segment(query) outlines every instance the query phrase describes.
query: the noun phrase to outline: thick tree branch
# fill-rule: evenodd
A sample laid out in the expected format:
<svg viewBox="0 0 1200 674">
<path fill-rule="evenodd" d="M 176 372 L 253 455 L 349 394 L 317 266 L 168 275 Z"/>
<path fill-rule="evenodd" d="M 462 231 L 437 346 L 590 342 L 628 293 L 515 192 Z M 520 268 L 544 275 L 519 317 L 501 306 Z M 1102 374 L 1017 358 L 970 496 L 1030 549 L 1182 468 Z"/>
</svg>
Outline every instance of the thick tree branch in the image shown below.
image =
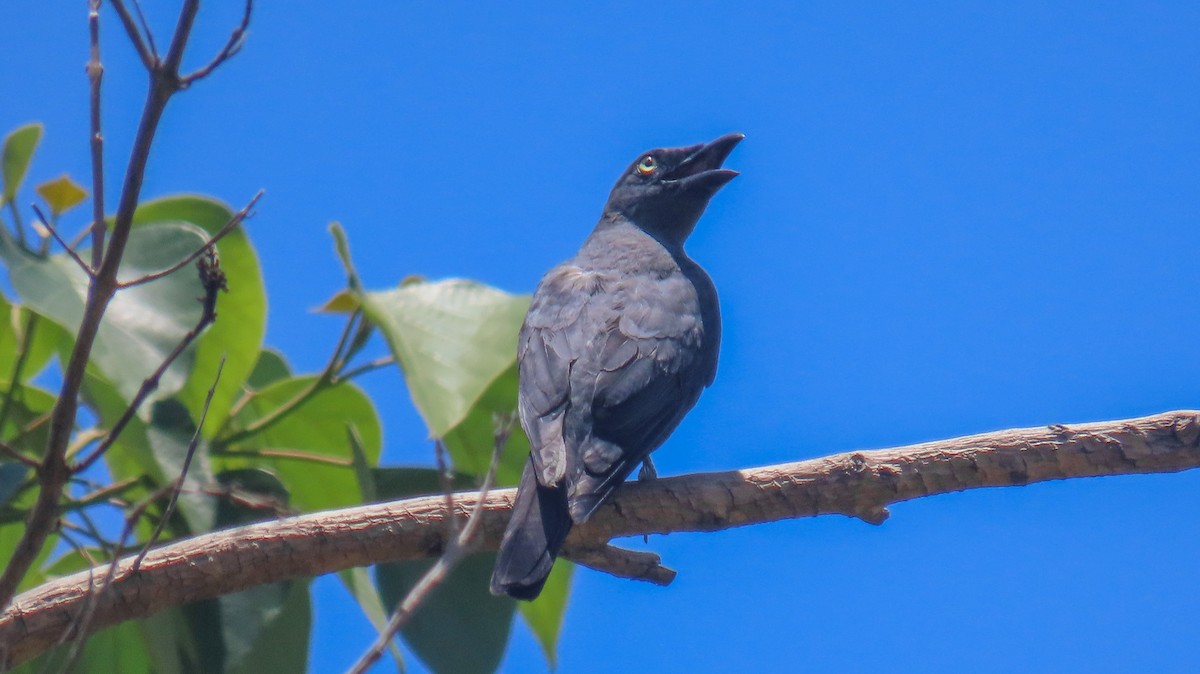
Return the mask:
<svg viewBox="0 0 1200 674">
<path fill-rule="evenodd" d="M 593 551 L 615 537 L 682 531 L 711 531 L 790 518 L 839 513 L 879 524 L 887 517 L 886 505 L 911 499 L 981 487 L 1013 486 L 1069 478 L 1126 474 L 1174 472 L 1200 467 L 1200 411 L 1179 411 L 1138 419 L 1003 431 L 891 449 L 844 453 L 795 463 L 720 473 L 699 474 L 624 485 L 590 522 L 573 530 L 565 551 L 579 550 L 583 562 L 593 561 Z M 198 536 L 161 547 L 146 556 L 138 573 L 131 572 L 132 558 L 121 561 L 110 589 L 94 609 L 93 629 L 150 614 L 170 606 L 213 597 L 280 580 L 328 573 L 350 567 L 440 555 L 447 541 L 444 498 L 439 495 L 287 518 Z M 0 618 L 0 666 L 19 664 L 54 644 L 73 624 L 91 589 L 104 583 L 109 571 L 103 568 L 78 573 L 20 595 Z M 480 547 L 494 548 L 501 538 L 515 490 L 492 491 L 483 505 Z M 455 497 L 455 517 L 464 522 L 479 499 L 467 492 Z M 643 567 L 636 574 L 647 579 L 664 578 L 665 572 Z"/>
</svg>

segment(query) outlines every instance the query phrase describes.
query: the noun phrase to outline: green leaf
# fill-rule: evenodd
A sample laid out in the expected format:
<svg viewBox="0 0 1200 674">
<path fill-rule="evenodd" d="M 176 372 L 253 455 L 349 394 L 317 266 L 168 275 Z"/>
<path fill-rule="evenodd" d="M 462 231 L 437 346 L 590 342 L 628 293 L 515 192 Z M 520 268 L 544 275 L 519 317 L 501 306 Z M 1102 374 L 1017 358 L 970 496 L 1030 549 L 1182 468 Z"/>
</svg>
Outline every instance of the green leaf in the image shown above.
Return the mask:
<svg viewBox="0 0 1200 674">
<path fill-rule="evenodd" d="M 191 664 L 197 661 L 196 646 L 187 625 L 182 609 L 177 606 L 165 609 L 135 623 L 143 633 L 156 674 L 188 674 L 199 670 Z"/>
<path fill-rule="evenodd" d="M 18 489 L 30 475 L 31 469 L 20 462 L 0 462 L 0 507 L 7 505 L 12 498 L 17 494 Z"/>
<path fill-rule="evenodd" d="M 31 123 L 18 128 L 12 132 L 5 138 L 0 156 L 0 168 L 2 168 L 2 193 L 0 193 L 0 201 L 7 202 L 14 200 L 19 187 L 25 177 L 35 149 L 43 134 L 43 125 L 39 123 Z"/>
<path fill-rule="evenodd" d="M 307 580 L 279 582 L 258 586 L 218 598 L 221 641 L 224 652 L 224 672 L 305 672 L 311 617 Z M 282 507 L 287 505 L 288 493 L 283 484 L 271 473 L 258 468 L 223 472 L 216 479 L 224 488 L 263 503 L 273 502 Z M 242 525 L 272 517 L 274 511 L 248 507 L 244 499 L 222 499 L 218 506 L 216 525 L 221 528 Z"/>
<path fill-rule="evenodd" d="M 28 351 L 21 375 L 21 381 L 27 381 L 39 374 L 59 348 L 73 338 L 53 321 L 37 315 L 25 307 L 11 304 L 0 294 L 0 382 L 12 381 L 20 349 L 27 342 Z M 7 387 L 0 383 L 0 392 Z"/>
<path fill-rule="evenodd" d="M 0 555 L 5 564 L 11 559 L 18 543 L 25 531 L 25 516 L 36 500 L 38 493 L 37 488 L 25 488 L 25 483 L 19 483 L 16 493 L 10 495 L 0 507 Z M 11 411 L 9 421 L 30 419 L 47 411 L 53 406 L 54 397 L 44 391 L 27 386 L 22 388 L 22 404 Z M 25 591 L 46 581 L 42 568 L 60 540 L 57 532 L 51 532 L 27 574 L 21 581 L 18 591 Z M 45 434 L 42 430 L 39 447 L 44 445 Z"/>
<path fill-rule="evenodd" d="M 27 456 L 39 457 L 44 448 L 49 432 L 49 423 L 45 423 L 44 417 L 53 407 L 56 399 L 53 394 L 28 384 L 12 384 L 0 381 L 0 396 L 12 389 L 8 416 L 0 430 L 0 438 Z M 41 423 L 33 423 L 41 419 Z"/>
<path fill-rule="evenodd" d="M 260 619 L 251 648 L 234 661 L 230 650 L 225 671 L 229 674 L 257 674 L 263 672 L 283 674 L 304 674 L 307 670 L 307 658 L 312 625 L 312 611 L 309 587 L 310 583 L 306 579 L 274 584 L 282 587 L 282 594 L 272 594 L 267 603 L 244 603 L 236 610 L 252 614 L 257 613 Z M 233 631 L 230 622 L 234 614 L 233 599 L 245 595 L 247 600 L 253 599 L 250 594 L 258 591 L 255 598 L 262 600 L 261 593 L 272 584 L 222 598 L 222 615 L 228 643 Z M 249 634 L 242 634 L 237 637 L 244 642 L 249 639 Z"/>
<path fill-rule="evenodd" d="M 347 441 L 352 451 L 352 464 L 357 482 L 364 502 L 376 502 L 378 498 L 372 473 L 372 463 L 368 457 L 361 436 L 353 425 L 347 425 L 346 429 Z"/>
<path fill-rule="evenodd" d="M 514 295 L 471 281 L 452 279 L 439 282 L 417 282 L 387 291 L 364 293 L 362 299 L 368 318 L 382 330 L 403 372 L 413 400 L 434 437 L 441 437 L 461 421 L 490 384 L 515 362 L 517 333 L 529 303 L 529 297 Z"/>
<path fill-rule="evenodd" d="M 347 285 L 350 290 L 356 292 L 362 288 L 357 272 L 354 267 L 350 253 L 348 239 L 343 228 L 339 222 L 330 222 L 329 230 L 335 244 L 335 251 L 347 275 Z"/>
<path fill-rule="evenodd" d="M 160 671 L 152 667 L 146 638 L 137 623 L 130 621 L 97 632 L 89 637 L 83 647 L 72 672 L 119 672 L 123 674 L 149 674 Z M 70 645 L 66 644 L 45 653 L 13 670 L 11 674 L 32 674 L 60 671 L 69 653 Z"/>
<path fill-rule="evenodd" d="M 436 469 L 421 467 L 382 467 L 371 470 L 375 489 L 379 499 L 383 500 L 405 498 L 443 493 L 441 480 Z M 455 490 L 471 489 L 476 486 L 474 477 L 464 473 L 452 473 L 450 483 L 451 488 Z"/>
<path fill-rule="evenodd" d="M 346 588 L 354 598 L 368 619 L 378 632 L 382 633 L 389 621 L 389 614 L 383 605 L 377 589 L 372 581 L 367 568 L 361 567 L 355 567 L 339 572 L 339 576 Z M 400 672 L 404 672 L 404 659 L 394 640 L 389 645 L 389 649 Z"/>
<path fill-rule="evenodd" d="M 127 622 L 101 631 L 91 636 L 86 643 L 75 671 L 84 672 L 119 672 L 123 674 L 151 674 L 155 671 L 151 665 L 148 649 L 142 632 L 135 623 Z"/>
<path fill-rule="evenodd" d="M 190 410 L 194 418 L 198 418 L 221 357 L 226 356 L 222 377 L 213 396 L 204 433 L 207 438 L 224 422 L 234 401 L 242 393 L 242 385 L 252 372 L 259 357 L 266 324 L 266 294 L 258 259 L 243 224 L 223 238 L 217 245 L 222 269 L 227 276 L 229 292 L 223 293 L 217 304 L 218 319 L 199 340 L 193 354 L 190 375 L 178 391 L 178 397 Z M 205 240 L 226 225 L 235 214 L 222 202 L 204 196 L 180 195 L 157 199 L 140 205 L 134 215 L 134 227 L 154 229 L 165 224 L 188 223 L 201 228 L 206 234 Z M 181 270 L 179 274 L 195 279 L 195 272 Z M 200 296 L 200 291 L 193 291 L 192 298 Z M 163 280 L 149 284 L 155 287 Z"/>
<path fill-rule="evenodd" d="M 195 425 L 186 407 L 176 399 L 171 398 L 155 402 L 152 406 L 151 421 L 146 430 L 146 438 L 152 450 L 154 459 L 167 479 L 172 480 L 181 474 L 191 440 L 195 432 Z M 189 531 L 194 534 L 210 531 L 220 525 L 219 513 L 227 506 L 227 500 L 196 491 L 196 487 L 213 484 L 214 474 L 207 442 L 199 437 L 187 474 L 185 486 L 192 487 L 181 491 L 178 501 L 178 511 L 186 522 Z"/>
<path fill-rule="evenodd" d="M 306 512 L 360 504 L 364 499 L 353 468 L 353 451 L 346 437 L 346 425 L 353 425 L 361 436 L 366 460 L 372 465 L 377 463 L 381 449 L 381 428 L 373 403 L 355 384 L 344 382 L 321 390 L 294 408 L 292 412 L 263 430 L 231 443 L 226 440 L 286 404 L 292 403 L 318 379 L 310 376 L 278 381 L 255 393 L 215 440 L 226 452 L 215 457 L 220 467 L 235 468 L 253 464 L 270 467 L 279 477 L 290 492 L 292 504 Z M 261 450 L 273 452 L 275 456 L 237 456 L 236 452 L 257 452 Z M 293 453 L 292 457 L 279 457 L 280 452 Z M 306 459 L 304 454 L 318 460 Z"/>
<path fill-rule="evenodd" d="M 537 639 L 551 669 L 557 668 L 557 646 L 567 606 L 574 569 L 574 565 L 566 560 L 560 558 L 555 563 L 539 596 L 531 602 L 518 602 L 518 607 L 523 618 Z"/>
<path fill-rule="evenodd" d="M 130 400 L 148 375 L 158 366 L 199 318 L 200 308 L 196 298 L 203 294 L 196 274 L 182 272 L 157 281 L 118 292 L 110 304 L 95 341 L 91 361 L 116 388 L 124 400 Z M 0 238 L 0 255 L 7 263 L 12 284 L 26 303 L 38 313 L 50 318 L 74 333 L 79 326 L 87 293 L 87 276 L 65 255 L 42 257 L 28 254 Z M 172 223 L 143 229 L 130 238 L 122 268 L 122 278 L 129 279 L 166 268 L 203 244 L 205 235 L 197 226 L 183 223 Z M 185 353 L 162 377 L 157 397 L 164 397 L 180 389 L 185 383 L 192 358 Z"/>
<path fill-rule="evenodd" d="M 290 377 L 291 371 L 284 356 L 276 350 L 267 348 L 261 351 L 255 366 L 246 383 L 253 389 L 261 389 L 274 382 Z"/>
<path fill-rule="evenodd" d="M 423 662 L 435 672 L 493 672 L 498 666 L 507 642 L 516 602 L 506 597 L 496 597 L 489 594 L 488 585 L 495 560 L 495 554 L 477 554 L 464 558 L 439 586 L 432 591 L 402 631 L 402 637 Z M 390 468 L 374 470 L 377 491 L 381 498 L 400 498 L 442 492 L 436 469 Z M 395 606 L 433 564 L 432 559 L 380 565 L 376 566 L 376 579 L 385 606 Z M 470 487 L 472 477 L 459 474 L 453 478 L 453 488 Z"/>
<path fill-rule="evenodd" d="M 135 415 L 126 426 L 118 439 L 107 452 L 104 460 L 114 481 L 135 478 L 145 475 L 156 485 L 162 485 L 175 476 L 168 477 L 155 456 L 147 435 L 147 422 Z M 100 427 L 111 428 L 127 406 L 116 387 L 93 368 L 86 370 L 81 396 L 98 418 Z"/>
<path fill-rule="evenodd" d="M 417 656 L 435 673 L 491 673 L 497 669 L 507 643 L 516 602 L 506 597 L 495 597 L 489 593 L 488 584 L 495 561 L 495 553 L 482 553 L 468 556 L 452 569 L 443 583 L 434 588 L 401 631 L 402 637 Z M 377 583 L 386 606 L 395 606 L 433 564 L 430 560 L 377 565 L 376 570 Z"/>
<path fill-rule="evenodd" d="M 34 189 L 47 203 L 53 215 L 57 216 L 73 208 L 83 202 L 86 198 L 88 193 L 84 188 L 73 181 L 65 172 L 60 177 L 41 183 Z"/>
<path fill-rule="evenodd" d="M 517 401 L 518 385 L 517 366 L 515 362 L 492 382 L 472 407 L 464 419 L 445 434 L 443 440 L 451 456 L 455 470 L 482 478 L 489 468 L 494 446 L 497 417 L 515 414 Z M 518 484 L 530 450 L 528 439 L 518 424 L 514 423 L 496 471 L 496 484 L 501 486 Z"/>
</svg>

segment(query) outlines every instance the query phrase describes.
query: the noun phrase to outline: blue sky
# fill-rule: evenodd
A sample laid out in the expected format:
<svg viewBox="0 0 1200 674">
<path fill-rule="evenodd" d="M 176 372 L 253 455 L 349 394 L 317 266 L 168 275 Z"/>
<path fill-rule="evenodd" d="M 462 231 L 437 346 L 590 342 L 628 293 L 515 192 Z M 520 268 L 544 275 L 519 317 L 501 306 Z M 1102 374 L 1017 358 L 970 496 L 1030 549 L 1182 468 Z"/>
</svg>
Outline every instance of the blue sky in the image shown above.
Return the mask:
<svg viewBox="0 0 1200 674">
<path fill-rule="evenodd" d="M 269 339 L 300 369 L 320 368 L 341 324 L 310 312 L 343 283 L 325 227 L 333 218 L 345 224 L 366 284 L 383 288 L 410 274 L 473 277 L 514 292 L 530 292 L 543 271 L 572 253 L 590 229 L 617 174 L 645 148 L 703 141 L 734 130 L 748 135 L 727 164 L 744 174 L 718 195 L 688 246 L 718 284 L 726 322 L 719 379 L 655 459 L 662 474 L 745 467 L 1012 427 L 1111 419 L 1200 406 L 1197 250 L 1200 246 L 1200 9 L 1192 3 L 716 3 L 293 3 L 260 3 L 245 51 L 214 76 L 178 97 L 166 115 L 147 177 L 146 197 L 184 191 L 209 193 L 239 207 L 260 187 L 268 190 L 249 229 L 262 258 L 270 300 Z M 649 541 L 681 575 L 668 590 L 580 571 L 562 635 L 561 672 L 786 670 L 896 671 L 1195 671 L 1200 665 L 1191 624 L 1200 601 L 1197 472 L 1177 475 L 1107 478 L 958 494 L 900 504 L 882 528 L 843 518 L 808 519 L 713 534 L 677 534 Z M 16 0 L 3 9 L 0 132 L 40 119 L 47 131 L 31 177 L 88 176 L 85 2 Z M 105 15 L 105 119 L 109 166 L 122 168 L 143 96 L 144 78 L 111 15 Z M 320 581 L 312 671 L 341 671 L 369 641 L 369 628 L 333 582 Z M 429 463 L 431 451 L 397 372 L 365 379 L 385 421 L 386 462 Z M 236 2 L 203 7 L 189 61 L 198 65 L 237 21 Z M 530 634 L 517 629 L 503 670 L 528 673 L 546 667 Z M 164 37 L 175 10 L 145 2 Z"/>
</svg>

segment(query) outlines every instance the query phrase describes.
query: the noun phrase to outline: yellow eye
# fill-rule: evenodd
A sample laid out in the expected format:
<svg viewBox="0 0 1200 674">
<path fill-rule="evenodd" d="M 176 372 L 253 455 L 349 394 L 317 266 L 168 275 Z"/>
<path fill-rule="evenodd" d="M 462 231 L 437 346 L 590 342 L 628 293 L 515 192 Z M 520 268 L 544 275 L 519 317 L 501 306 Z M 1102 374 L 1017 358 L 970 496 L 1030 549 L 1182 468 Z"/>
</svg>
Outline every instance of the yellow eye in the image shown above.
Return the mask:
<svg viewBox="0 0 1200 674">
<path fill-rule="evenodd" d="M 637 165 L 636 168 L 639 173 L 643 175 L 648 175 L 654 172 L 657 168 L 657 163 L 653 156 L 648 155 L 641 160 Z"/>
</svg>

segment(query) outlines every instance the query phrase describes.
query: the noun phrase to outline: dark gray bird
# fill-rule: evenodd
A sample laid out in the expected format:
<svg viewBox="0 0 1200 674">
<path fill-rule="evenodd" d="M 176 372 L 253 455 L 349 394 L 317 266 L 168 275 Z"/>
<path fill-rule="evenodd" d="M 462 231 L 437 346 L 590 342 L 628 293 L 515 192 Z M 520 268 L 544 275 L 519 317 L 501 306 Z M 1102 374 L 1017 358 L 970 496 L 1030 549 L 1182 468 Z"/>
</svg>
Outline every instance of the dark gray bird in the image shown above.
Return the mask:
<svg viewBox="0 0 1200 674">
<path fill-rule="evenodd" d="M 491 580 L 491 592 L 528 600 L 537 597 L 571 526 L 586 521 L 640 462 L 645 474 L 654 474 L 648 455 L 662 444 L 715 378 L 720 336 L 720 318 L 716 291 L 706 272 L 686 255 L 682 247 L 713 195 L 739 173 L 719 167 L 744 136 L 731 133 L 704 145 L 647 151 L 626 169 L 613 189 L 598 224 L 575 257 L 551 269 L 540 282 L 518 338 L 519 416 L 532 447 Z"/>
</svg>

